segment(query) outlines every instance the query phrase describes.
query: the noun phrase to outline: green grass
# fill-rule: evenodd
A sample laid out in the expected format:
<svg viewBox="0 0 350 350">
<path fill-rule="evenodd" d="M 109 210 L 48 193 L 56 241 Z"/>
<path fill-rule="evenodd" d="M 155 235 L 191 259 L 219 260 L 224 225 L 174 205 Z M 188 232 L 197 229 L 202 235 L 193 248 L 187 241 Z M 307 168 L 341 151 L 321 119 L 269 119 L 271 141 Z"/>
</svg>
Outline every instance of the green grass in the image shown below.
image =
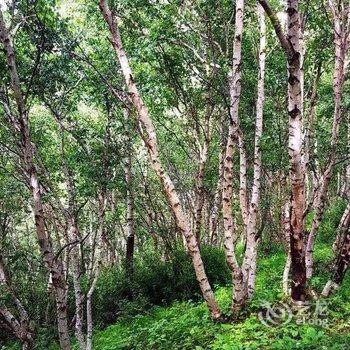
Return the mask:
<svg viewBox="0 0 350 350">
<path fill-rule="evenodd" d="M 349 297 L 350 277 L 346 279 L 340 291 L 327 300 L 327 324 L 322 326 L 312 324 L 309 318 L 302 324 L 297 324 L 296 316 L 287 324 L 272 327 L 268 327 L 260 322 L 258 314 L 266 302 L 273 304 L 283 303 L 287 302 L 281 291 L 281 278 L 284 265 L 285 257 L 283 252 L 275 253 L 259 258 L 256 291 L 255 296 L 249 303 L 238 321 L 228 324 L 215 324 L 210 319 L 205 304 L 191 301 L 174 303 L 170 306 L 155 306 L 151 308 L 144 309 L 141 315 L 122 316 L 117 323 L 103 330 L 96 330 L 94 334 L 94 350 L 154 350 L 158 349 L 171 350 L 243 350 L 266 349 L 276 350 L 301 349 L 315 349 L 350 350 L 350 301 Z M 324 244 L 319 244 L 315 253 L 315 265 L 317 269 L 311 283 L 315 290 L 320 291 L 328 278 L 327 267 L 332 256 L 331 248 Z M 216 296 L 223 312 L 229 314 L 231 295 L 231 286 L 216 286 Z M 36 340 L 34 348 L 38 350 L 58 350 L 57 344 L 47 340 L 48 333 L 42 329 Z M 18 349 L 18 344 L 13 344 L 3 349 L 10 350 Z"/>
<path fill-rule="evenodd" d="M 323 326 L 314 326 L 309 319 L 302 324 L 297 324 L 295 318 L 288 324 L 274 327 L 268 327 L 259 322 L 258 313 L 264 301 L 275 302 L 282 300 L 283 296 L 281 290 L 281 278 L 284 260 L 284 254 L 276 254 L 260 260 L 256 295 L 249 304 L 241 321 L 230 324 L 215 324 L 210 320 L 204 303 L 178 302 L 169 307 L 153 307 L 148 314 L 126 319 L 102 331 L 95 332 L 94 345 L 97 350 L 137 349 L 192 350 L 209 349 L 232 350 L 245 349 L 249 350 L 258 349 L 278 349 L 282 350 L 295 349 L 350 349 L 350 301 L 348 300 L 349 278 L 345 281 L 339 293 L 327 300 L 327 309 L 329 314 L 326 318 L 328 323 Z M 231 293 L 231 287 L 219 287 L 215 293 L 224 312 L 228 312 L 230 303 Z M 316 264 L 324 260 L 325 256 L 331 256 L 330 251 L 321 246 L 319 251 L 315 254 Z M 312 283 L 319 290 L 327 278 L 327 274 L 324 270 L 320 277 L 315 277 Z"/>
</svg>

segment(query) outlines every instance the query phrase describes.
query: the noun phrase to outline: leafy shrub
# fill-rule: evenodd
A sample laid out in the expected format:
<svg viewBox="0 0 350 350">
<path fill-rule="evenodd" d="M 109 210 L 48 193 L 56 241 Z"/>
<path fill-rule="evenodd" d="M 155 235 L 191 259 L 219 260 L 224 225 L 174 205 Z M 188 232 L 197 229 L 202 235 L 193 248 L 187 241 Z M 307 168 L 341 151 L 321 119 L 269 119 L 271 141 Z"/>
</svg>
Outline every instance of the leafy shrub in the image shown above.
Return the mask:
<svg viewBox="0 0 350 350">
<path fill-rule="evenodd" d="M 124 267 L 119 267 L 102 271 L 95 291 L 93 304 L 94 308 L 95 321 L 101 328 L 115 322 L 120 317 L 132 316 L 146 311 L 153 305 L 167 305 L 176 300 L 200 300 L 200 292 L 193 268 L 191 260 L 187 253 L 183 250 L 178 249 L 173 252 L 170 260 L 164 261 L 162 257 L 152 252 L 147 253 L 143 252 L 142 257 L 136 255 L 133 277 L 127 276 Z M 230 273 L 227 267 L 223 250 L 212 247 L 203 246 L 201 250 L 207 274 L 212 285 L 226 285 L 230 283 Z"/>
</svg>

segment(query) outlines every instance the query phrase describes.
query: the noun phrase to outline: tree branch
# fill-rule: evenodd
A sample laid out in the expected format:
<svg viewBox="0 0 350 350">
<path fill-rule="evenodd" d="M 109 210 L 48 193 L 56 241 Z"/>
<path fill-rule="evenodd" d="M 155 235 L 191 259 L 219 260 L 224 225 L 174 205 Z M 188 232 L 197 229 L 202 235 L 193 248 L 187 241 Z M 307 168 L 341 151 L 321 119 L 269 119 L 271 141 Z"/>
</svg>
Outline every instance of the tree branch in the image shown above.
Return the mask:
<svg viewBox="0 0 350 350">
<path fill-rule="evenodd" d="M 281 44 L 282 48 L 286 51 L 287 55 L 291 55 L 295 52 L 294 51 L 293 47 L 286 36 L 283 31 L 282 26 L 275 12 L 272 8 L 268 1 L 264 0 L 258 0 L 261 5 L 264 9 L 265 12 L 269 18 L 274 28 L 276 34 Z"/>
</svg>

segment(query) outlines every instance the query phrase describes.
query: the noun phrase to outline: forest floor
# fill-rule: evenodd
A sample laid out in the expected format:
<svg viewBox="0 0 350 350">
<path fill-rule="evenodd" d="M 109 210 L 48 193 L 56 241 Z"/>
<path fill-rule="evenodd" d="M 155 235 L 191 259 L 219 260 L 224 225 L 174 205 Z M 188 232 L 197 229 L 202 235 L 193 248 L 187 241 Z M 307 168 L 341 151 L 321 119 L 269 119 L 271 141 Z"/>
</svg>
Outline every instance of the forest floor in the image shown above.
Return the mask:
<svg viewBox="0 0 350 350">
<path fill-rule="evenodd" d="M 343 350 L 350 349 L 350 302 L 349 297 L 350 277 L 346 279 L 340 291 L 334 296 L 325 300 L 313 301 L 310 306 L 297 313 L 291 310 L 286 299 L 284 301 L 281 286 L 281 276 L 285 258 L 283 254 L 277 254 L 262 259 L 259 263 L 259 269 L 256 294 L 242 315 L 241 319 L 229 324 L 215 324 L 210 320 L 204 303 L 178 302 L 169 307 L 154 307 L 146 314 L 126 319 L 101 331 L 95 333 L 94 343 L 97 350 L 138 349 L 176 349 L 180 350 L 191 349 L 197 350 L 206 349 L 235 350 L 242 349 L 252 350 L 257 349 L 326 349 Z M 319 247 L 315 253 L 316 264 L 318 268 L 311 283 L 315 290 L 320 291 L 327 279 L 327 262 L 331 256 L 330 248 L 326 247 Z M 223 312 L 228 312 L 230 303 L 231 287 L 217 287 L 216 294 Z"/>
<path fill-rule="evenodd" d="M 283 350 L 307 349 L 314 350 L 350 350 L 350 276 L 346 278 L 341 289 L 333 296 L 329 298 L 312 302 L 309 307 L 299 311 L 291 310 L 287 299 L 283 296 L 281 279 L 286 254 L 282 252 L 274 252 L 259 258 L 256 292 L 254 297 L 249 303 L 242 314 L 234 322 L 223 324 L 214 323 L 210 320 L 206 306 L 203 302 L 176 302 L 169 306 L 154 306 L 141 314 L 134 316 L 124 316 L 115 324 L 110 326 L 103 330 L 96 330 L 94 334 L 94 350 L 163 350 L 202 350 L 206 349 L 217 350 L 249 350 L 260 349 Z M 311 284 L 315 291 L 321 291 L 328 278 L 332 252 L 328 244 L 319 244 L 314 256 L 316 269 Z M 217 299 L 223 312 L 229 316 L 230 302 L 232 291 L 230 286 L 215 286 Z M 34 350 L 58 350 L 57 342 L 44 347 L 38 338 L 34 345 Z M 2 349 L 11 350 L 19 349 L 19 343 L 12 343 Z M 47 337 L 42 333 L 42 340 Z"/>
</svg>

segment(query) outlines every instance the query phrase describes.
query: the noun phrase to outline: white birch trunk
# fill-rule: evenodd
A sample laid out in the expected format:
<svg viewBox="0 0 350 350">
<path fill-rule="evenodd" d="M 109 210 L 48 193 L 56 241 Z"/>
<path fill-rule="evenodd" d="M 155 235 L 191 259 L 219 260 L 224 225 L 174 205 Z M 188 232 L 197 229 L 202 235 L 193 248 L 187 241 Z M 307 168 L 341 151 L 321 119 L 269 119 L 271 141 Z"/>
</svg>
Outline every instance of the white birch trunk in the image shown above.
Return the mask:
<svg viewBox="0 0 350 350">
<path fill-rule="evenodd" d="M 33 339 L 32 334 L 32 330 L 30 327 L 30 321 L 28 313 L 22 303 L 17 296 L 14 289 L 12 288 L 10 280 L 5 268 L 4 260 L 0 254 L 0 287 L 2 286 L 9 294 L 17 310 L 19 316 L 18 318 L 13 314 L 10 311 L 5 305 L 0 306 L 0 314 L 3 318 L 15 337 L 22 343 L 22 348 L 25 349 L 30 347 Z"/>
<path fill-rule="evenodd" d="M 99 275 L 102 262 L 102 243 L 103 233 L 105 222 L 106 198 L 106 191 L 102 190 L 98 197 L 98 227 L 96 236 L 94 258 L 95 261 L 92 263 L 92 267 L 91 276 L 89 276 L 92 281 L 86 297 L 86 317 L 87 327 L 86 346 L 86 350 L 92 350 L 93 346 L 92 339 L 93 341 L 93 323 L 92 304 L 92 300 L 93 294 L 95 290 Z"/>
<path fill-rule="evenodd" d="M 291 200 L 291 218 L 290 223 L 291 235 L 291 258 L 292 280 L 292 288 L 291 295 L 293 300 L 297 302 L 304 302 L 306 299 L 306 274 L 304 245 L 305 225 L 304 221 L 305 197 L 305 169 L 302 157 L 302 116 L 303 106 L 302 95 L 303 91 L 302 82 L 302 49 L 300 41 L 301 35 L 299 4 L 299 0 L 287 0 L 287 35 L 284 34 L 280 22 L 267 1 L 259 0 L 260 3 L 269 17 L 282 47 L 287 55 L 288 71 L 288 113 L 289 117 L 288 128 L 289 132 L 288 149 L 290 164 Z"/>
<path fill-rule="evenodd" d="M 129 278 L 133 274 L 134 268 L 134 260 L 135 238 L 134 210 L 133 182 L 132 167 L 132 148 L 130 130 L 130 111 L 128 107 L 124 109 L 124 113 L 125 131 L 127 147 L 127 153 L 125 158 L 124 173 L 126 188 L 126 242 L 126 268 L 129 273 Z"/>
<path fill-rule="evenodd" d="M 260 145 L 263 126 L 263 111 L 265 95 L 264 90 L 265 63 L 266 59 L 266 36 L 265 17 L 264 10 L 258 2 L 257 4 L 257 11 L 259 22 L 260 35 L 259 58 L 258 87 L 256 110 L 255 141 L 254 148 L 254 156 L 253 183 L 252 192 L 248 215 L 248 224 L 246 230 L 247 241 L 246 244 L 246 249 L 243 266 L 243 272 L 247 285 L 249 298 L 253 295 L 255 288 L 257 257 L 257 240 L 256 231 L 258 210 L 260 201 L 261 177 L 262 176 L 261 172 L 262 162 Z"/>
<path fill-rule="evenodd" d="M 29 179 L 31 194 L 32 192 L 34 218 L 37 236 L 41 252 L 44 262 L 48 269 L 52 277 L 52 282 L 55 292 L 58 329 L 60 344 L 62 350 L 70 350 L 70 343 L 67 318 L 67 286 L 64 278 L 62 262 L 53 252 L 51 239 L 46 229 L 42 197 L 41 191 L 37 174 L 37 170 L 34 161 L 34 149 L 32 145 L 29 127 L 28 114 L 21 89 L 21 84 L 18 76 L 14 50 L 7 30 L 5 24 L 1 7 L 0 8 L 0 40 L 4 47 L 6 55 L 8 68 L 11 78 L 11 84 L 17 108 L 17 112 L 14 121 L 14 129 L 17 131 L 21 141 L 22 160 L 26 175 Z"/>
<path fill-rule="evenodd" d="M 230 121 L 228 133 L 228 137 L 224 162 L 223 187 L 222 201 L 223 211 L 224 233 L 224 244 L 227 263 L 232 273 L 233 287 L 233 293 L 231 309 L 235 312 L 241 309 L 245 304 L 247 296 L 243 281 L 243 273 L 237 261 L 235 253 L 235 243 L 236 239 L 234 229 L 232 209 L 232 201 L 233 191 L 232 187 L 233 175 L 233 157 L 235 146 L 238 142 L 237 136 L 238 134 L 238 120 L 239 104 L 241 89 L 241 52 L 243 28 L 244 0 L 238 0 L 236 3 L 235 28 L 232 71 L 230 79 L 230 97 L 231 101 L 230 112 Z"/>
<path fill-rule="evenodd" d="M 187 247 L 192 259 L 193 266 L 204 298 L 210 311 L 212 317 L 215 319 L 219 318 L 221 314 L 212 289 L 209 283 L 204 267 L 196 238 L 190 228 L 188 219 L 185 214 L 177 192 L 172 181 L 164 169 L 159 157 L 158 145 L 154 125 L 147 108 L 142 99 L 137 88 L 127 56 L 123 48 L 116 18 L 112 14 L 107 4 L 106 0 L 99 0 L 99 6 L 104 18 L 108 25 L 111 36 L 111 41 L 118 58 L 130 96 L 138 114 L 139 120 L 144 130 L 142 136 L 147 149 L 152 167 L 158 176 L 161 182 L 165 192 L 170 206 L 176 219 L 177 225 L 185 238 Z"/>
<path fill-rule="evenodd" d="M 284 269 L 282 283 L 283 291 L 284 295 L 289 296 L 290 296 L 291 291 L 289 285 L 289 276 L 291 264 L 291 260 L 290 239 L 290 204 L 291 203 L 287 202 L 284 207 L 283 214 L 283 221 L 286 244 L 286 247 L 287 255 Z"/>
<path fill-rule="evenodd" d="M 219 216 L 222 199 L 223 174 L 224 170 L 224 160 L 226 147 L 226 141 L 224 131 L 225 133 L 225 124 L 223 118 L 221 118 L 220 132 L 221 136 L 220 148 L 218 170 L 219 175 L 218 179 L 213 204 L 211 211 L 209 227 L 210 234 L 211 244 L 216 245 L 218 244 L 218 233 L 217 235 L 218 230 Z"/>
<path fill-rule="evenodd" d="M 314 243 L 323 215 L 325 207 L 325 202 L 328 188 L 333 172 L 336 160 L 336 151 L 339 140 L 339 130 L 342 117 L 341 108 L 343 89 L 345 78 L 345 62 L 349 41 L 348 35 L 349 25 L 348 20 L 349 10 L 349 6 L 340 13 L 333 1 L 329 0 L 329 6 L 332 13 L 334 30 L 335 62 L 333 76 L 334 109 L 331 142 L 331 153 L 325 170 L 320 180 L 318 189 L 316 193 L 314 205 L 315 212 L 311 230 L 308 238 L 305 257 L 307 274 L 307 278 L 311 278 L 313 271 L 313 253 Z"/>
</svg>

